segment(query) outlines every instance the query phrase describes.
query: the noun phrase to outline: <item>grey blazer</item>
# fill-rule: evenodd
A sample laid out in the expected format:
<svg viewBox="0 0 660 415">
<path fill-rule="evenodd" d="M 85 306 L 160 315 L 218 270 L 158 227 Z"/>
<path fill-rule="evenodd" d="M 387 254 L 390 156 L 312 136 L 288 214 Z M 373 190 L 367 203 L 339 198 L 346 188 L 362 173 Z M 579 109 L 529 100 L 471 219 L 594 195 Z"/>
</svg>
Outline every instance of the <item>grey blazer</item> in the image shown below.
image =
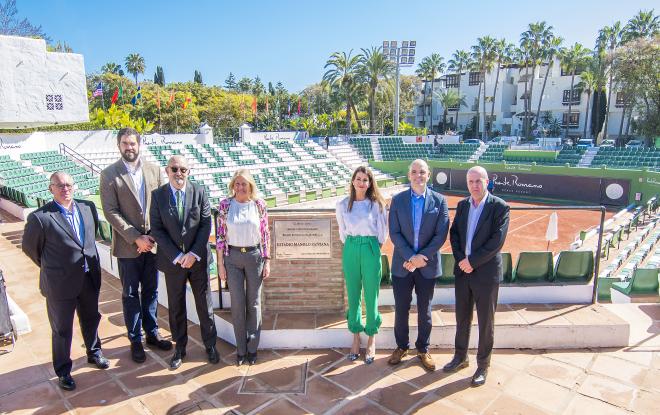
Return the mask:
<svg viewBox="0 0 660 415">
<path fill-rule="evenodd" d="M 95 289 L 100 290 L 101 280 L 101 269 L 95 241 L 98 224 L 98 215 L 95 205 L 91 202 L 84 200 L 74 200 L 83 220 L 84 228 L 84 240 L 80 242 L 69 223 L 64 217 L 54 201 L 49 202 L 28 216 L 24 230 L 22 241 L 22 250 L 40 269 L 39 287 L 42 295 L 52 300 L 63 300 L 76 298 L 82 290 L 84 279 L 90 278 Z M 85 273 L 85 260 L 89 269 L 89 277 Z"/>
<path fill-rule="evenodd" d="M 137 247 L 135 241 L 140 235 L 148 234 L 150 230 L 149 213 L 152 191 L 162 185 L 164 181 L 162 176 L 160 167 L 142 159 L 142 169 L 145 187 L 145 212 L 140 207 L 138 194 L 123 162 L 120 158 L 118 161 L 110 165 L 103 170 L 100 177 L 100 197 L 105 218 L 113 227 L 111 254 L 119 258 L 134 258 L 138 256 Z"/>
<path fill-rule="evenodd" d="M 439 250 L 445 242 L 449 228 L 449 221 L 447 204 L 445 198 L 440 194 L 428 188 L 427 190 L 418 238 L 418 253 L 425 255 L 428 259 L 427 265 L 419 269 L 423 277 L 429 279 L 438 278 L 441 274 L 441 268 Z M 394 246 L 392 265 L 392 276 L 397 277 L 405 277 L 409 272 L 403 267 L 403 263 L 411 258 L 414 254 L 414 231 L 412 217 L 411 190 L 407 189 L 392 198 L 389 214 L 389 234 Z"/>
</svg>

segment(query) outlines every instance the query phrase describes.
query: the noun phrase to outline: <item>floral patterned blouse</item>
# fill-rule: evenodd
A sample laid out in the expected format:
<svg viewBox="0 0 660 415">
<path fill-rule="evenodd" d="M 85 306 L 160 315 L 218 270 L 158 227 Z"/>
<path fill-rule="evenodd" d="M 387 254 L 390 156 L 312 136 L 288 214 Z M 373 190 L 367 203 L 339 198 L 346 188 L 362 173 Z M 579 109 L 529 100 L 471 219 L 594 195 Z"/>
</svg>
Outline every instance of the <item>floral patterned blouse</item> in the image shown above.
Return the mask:
<svg viewBox="0 0 660 415">
<path fill-rule="evenodd" d="M 227 233 L 227 222 L 226 222 L 231 202 L 231 198 L 225 198 L 219 203 L 216 227 L 216 243 L 217 249 L 222 251 L 226 257 L 229 253 L 229 246 L 226 241 Z M 270 232 L 268 224 L 268 220 L 267 207 L 265 201 L 261 199 L 254 199 L 259 215 L 259 223 L 261 239 L 261 255 L 265 258 L 270 258 Z"/>
</svg>

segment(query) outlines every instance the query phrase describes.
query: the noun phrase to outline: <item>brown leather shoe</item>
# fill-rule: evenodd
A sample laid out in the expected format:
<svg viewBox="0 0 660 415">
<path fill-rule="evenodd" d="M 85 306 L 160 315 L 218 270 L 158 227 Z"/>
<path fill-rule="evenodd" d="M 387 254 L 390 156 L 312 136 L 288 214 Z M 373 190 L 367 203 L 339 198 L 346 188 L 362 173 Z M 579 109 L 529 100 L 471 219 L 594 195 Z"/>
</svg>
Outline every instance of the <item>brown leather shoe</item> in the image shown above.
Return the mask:
<svg viewBox="0 0 660 415">
<path fill-rule="evenodd" d="M 387 362 L 391 365 L 396 365 L 400 363 L 403 357 L 404 357 L 408 354 L 408 350 L 407 349 L 405 350 L 400 348 L 396 348 Z"/>
<path fill-rule="evenodd" d="M 426 369 L 430 371 L 435 371 L 436 368 L 434 360 L 428 352 L 424 353 L 420 352 L 418 354 L 419 359 L 421 360 L 422 366 Z"/>
</svg>

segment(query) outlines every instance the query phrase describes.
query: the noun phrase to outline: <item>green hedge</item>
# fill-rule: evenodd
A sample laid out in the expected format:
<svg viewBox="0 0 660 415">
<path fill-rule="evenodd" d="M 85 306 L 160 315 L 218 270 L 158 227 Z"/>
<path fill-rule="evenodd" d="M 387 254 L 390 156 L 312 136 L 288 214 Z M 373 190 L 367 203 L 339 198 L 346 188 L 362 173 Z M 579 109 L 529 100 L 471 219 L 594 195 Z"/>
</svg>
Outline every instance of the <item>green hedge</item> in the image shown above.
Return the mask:
<svg viewBox="0 0 660 415">
<path fill-rule="evenodd" d="M 552 160 L 556 159 L 557 153 L 556 151 L 548 151 L 526 150 L 505 150 L 503 154 L 505 159 L 516 160 L 539 160 L 537 161 L 546 160 Z"/>
</svg>

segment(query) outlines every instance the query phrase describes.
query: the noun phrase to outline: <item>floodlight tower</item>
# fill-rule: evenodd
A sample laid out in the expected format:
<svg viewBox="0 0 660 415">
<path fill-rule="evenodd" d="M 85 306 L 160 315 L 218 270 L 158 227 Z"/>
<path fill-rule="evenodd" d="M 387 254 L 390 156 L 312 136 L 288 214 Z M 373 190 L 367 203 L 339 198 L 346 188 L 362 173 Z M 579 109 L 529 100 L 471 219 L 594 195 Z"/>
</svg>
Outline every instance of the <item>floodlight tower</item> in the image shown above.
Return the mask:
<svg viewBox="0 0 660 415">
<path fill-rule="evenodd" d="M 395 105 L 394 116 L 394 135 L 398 135 L 399 115 L 399 101 L 400 79 L 400 67 L 412 66 L 414 64 L 415 58 L 416 41 L 402 41 L 400 46 L 398 41 L 383 41 L 383 54 L 392 62 L 396 65 Z"/>
</svg>

